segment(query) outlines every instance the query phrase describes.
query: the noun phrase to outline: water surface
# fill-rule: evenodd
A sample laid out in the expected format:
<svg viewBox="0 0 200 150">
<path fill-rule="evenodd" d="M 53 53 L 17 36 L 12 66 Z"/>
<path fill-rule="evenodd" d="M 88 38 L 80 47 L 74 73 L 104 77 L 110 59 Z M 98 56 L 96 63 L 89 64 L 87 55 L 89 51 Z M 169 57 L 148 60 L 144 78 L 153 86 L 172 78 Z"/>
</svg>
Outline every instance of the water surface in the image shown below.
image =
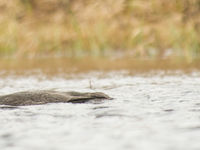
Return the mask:
<svg viewBox="0 0 200 150">
<path fill-rule="evenodd" d="M 17 76 L 13 75 L 5 76 L 0 79 L 0 94 L 6 94 L 25 90 L 52 89 L 60 91 L 69 91 L 73 90 L 83 92 L 88 92 L 98 91 L 103 92 L 114 98 L 114 100 L 105 101 L 99 104 L 75 104 L 63 103 L 32 106 L 13 107 L 5 106 L 0 106 L 0 149 L 7 150 L 64 150 L 95 150 L 134 150 L 200 150 L 200 145 L 199 141 L 200 137 L 200 72 L 195 72 L 188 74 L 175 73 L 170 75 L 164 75 L 161 71 L 155 74 L 133 75 L 128 75 L 122 72 L 112 72 L 105 74 L 97 72 L 92 73 L 84 74 L 71 78 L 60 76 L 56 76 L 49 78 L 43 75 L 23 76 Z"/>
</svg>

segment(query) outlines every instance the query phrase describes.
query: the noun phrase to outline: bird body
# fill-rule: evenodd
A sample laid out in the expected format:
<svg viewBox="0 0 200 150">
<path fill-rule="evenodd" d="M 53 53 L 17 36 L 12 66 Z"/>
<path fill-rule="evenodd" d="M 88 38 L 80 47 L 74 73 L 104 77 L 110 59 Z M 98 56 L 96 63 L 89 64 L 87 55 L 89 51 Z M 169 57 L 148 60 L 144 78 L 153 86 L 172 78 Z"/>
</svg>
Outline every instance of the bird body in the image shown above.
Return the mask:
<svg viewBox="0 0 200 150">
<path fill-rule="evenodd" d="M 38 105 L 50 103 L 70 103 L 68 102 L 75 103 L 82 103 L 90 101 L 97 101 L 105 99 L 111 99 L 109 96 L 103 93 L 99 92 L 88 93 L 74 92 L 75 91 L 67 92 L 61 92 L 49 90 L 42 90 L 40 91 L 27 91 L 19 92 L 11 94 L 0 96 L 0 105 L 22 106 L 31 105 Z"/>
</svg>

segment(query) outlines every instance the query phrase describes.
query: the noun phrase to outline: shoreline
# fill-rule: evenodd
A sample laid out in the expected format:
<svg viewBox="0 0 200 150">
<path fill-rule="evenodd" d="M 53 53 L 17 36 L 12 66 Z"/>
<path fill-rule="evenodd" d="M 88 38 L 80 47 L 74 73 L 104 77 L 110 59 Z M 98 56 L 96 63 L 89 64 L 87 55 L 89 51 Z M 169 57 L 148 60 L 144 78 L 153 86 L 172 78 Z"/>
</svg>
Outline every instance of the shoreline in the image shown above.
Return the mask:
<svg viewBox="0 0 200 150">
<path fill-rule="evenodd" d="M 2 76 L 11 74 L 18 75 L 26 75 L 27 73 L 32 74 L 30 73 L 36 74 L 41 73 L 50 76 L 61 74 L 78 74 L 92 72 L 108 72 L 125 70 L 130 73 L 134 74 L 149 73 L 147 72 L 158 71 L 160 70 L 165 72 L 170 71 L 175 71 L 179 70 L 186 73 L 190 73 L 196 70 L 200 70 L 200 63 L 198 60 L 190 62 L 184 59 L 179 58 L 179 59 L 170 58 L 166 59 L 150 59 L 152 58 L 141 59 L 130 57 L 117 58 L 103 57 L 83 57 L 79 58 L 57 57 L 47 57 L 43 58 L 35 58 L 31 59 L 23 58 L 4 58 L 0 60 L 0 73 Z"/>
</svg>

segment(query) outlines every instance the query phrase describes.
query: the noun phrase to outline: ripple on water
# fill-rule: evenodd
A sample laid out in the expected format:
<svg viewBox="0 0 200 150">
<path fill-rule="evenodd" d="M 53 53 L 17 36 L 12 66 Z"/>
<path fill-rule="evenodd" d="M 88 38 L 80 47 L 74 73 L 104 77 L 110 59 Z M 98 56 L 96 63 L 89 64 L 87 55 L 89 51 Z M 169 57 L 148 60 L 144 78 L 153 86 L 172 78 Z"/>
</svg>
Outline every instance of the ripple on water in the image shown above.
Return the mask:
<svg viewBox="0 0 200 150">
<path fill-rule="evenodd" d="M 28 90 L 45 89 L 52 89 L 62 91 L 69 91 L 74 90 L 82 92 L 90 92 L 97 91 L 104 92 L 115 99 L 111 101 L 104 101 L 98 104 L 61 104 L 63 103 L 32 106 L 15 107 L 11 106 L 0 106 L 0 149 L 9 149 L 24 150 L 31 149 L 48 150 L 50 149 L 63 150 L 63 148 L 71 149 L 100 150 L 104 149 L 115 150 L 122 150 L 120 149 L 130 150 L 134 149 L 141 150 L 169 150 L 173 149 L 178 150 L 196 150 L 200 149 L 199 138 L 200 140 L 200 79 L 198 76 L 186 75 L 175 75 L 161 76 L 157 75 L 149 76 L 122 76 L 115 73 L 106 77 L 88 76 L 79 78 L 67 79 L 61 77 L 48 79 L 44 78 L 37 79 L 37 76 L 23 77 L 9 77 L 0 79 L 1 87 L 0 94 L 6 94 L 18 91 Z M 90 79 L 92 82 L 92 89 L 91 84 Z"/>
</svg>

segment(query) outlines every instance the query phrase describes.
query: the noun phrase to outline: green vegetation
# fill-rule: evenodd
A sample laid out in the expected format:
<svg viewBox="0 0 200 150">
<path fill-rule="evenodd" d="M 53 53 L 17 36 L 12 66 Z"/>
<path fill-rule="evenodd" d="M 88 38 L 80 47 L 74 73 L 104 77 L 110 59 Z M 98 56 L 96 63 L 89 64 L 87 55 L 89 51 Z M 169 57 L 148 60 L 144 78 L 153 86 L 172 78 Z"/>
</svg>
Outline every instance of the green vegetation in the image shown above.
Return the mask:
<svg viewBox="0 0 200 150">
<path fill-rule="evenodd" d="M 60 55 L 79 56 L 86 55 L 103 56 L 113 52 L 118 52 L 137 57 L 150 57 L 154 58 L 173 57 L 187 58 L 188 62 L 200 57 L 200 0 L 112 0 L 36 0 L 7 0 L 5 1 L 0 1 L 0 52 L 1 56 L 30 56 L 34 57 L 42 55 Z"/>
</svg>

